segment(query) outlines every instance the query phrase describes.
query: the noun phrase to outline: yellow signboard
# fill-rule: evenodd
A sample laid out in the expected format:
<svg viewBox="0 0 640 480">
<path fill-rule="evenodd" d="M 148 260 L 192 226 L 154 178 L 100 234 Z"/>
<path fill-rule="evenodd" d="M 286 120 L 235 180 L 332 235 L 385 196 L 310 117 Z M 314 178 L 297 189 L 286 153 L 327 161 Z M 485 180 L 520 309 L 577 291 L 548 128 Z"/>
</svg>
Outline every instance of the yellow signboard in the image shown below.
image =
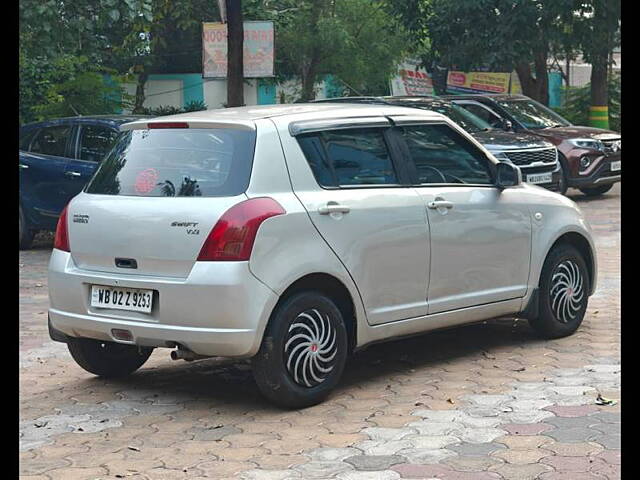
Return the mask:
<svg viewBox="0 0 640 480">
<path fill-rule="evenodd" d="M 447 81 L 447 91 L 454 93 L 472 93 L 476 92 L 493 93 L 509 93 L 510 82 L 511 74 L 498 72 L 469 72 L 449 71 Z"/>
</svg>

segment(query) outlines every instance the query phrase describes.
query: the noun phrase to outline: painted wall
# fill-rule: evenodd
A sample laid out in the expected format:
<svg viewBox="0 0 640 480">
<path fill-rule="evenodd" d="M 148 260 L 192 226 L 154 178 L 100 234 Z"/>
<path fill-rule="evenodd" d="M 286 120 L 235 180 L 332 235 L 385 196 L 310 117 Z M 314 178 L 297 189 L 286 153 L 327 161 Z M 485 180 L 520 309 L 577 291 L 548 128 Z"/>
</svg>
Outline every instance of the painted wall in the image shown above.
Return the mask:
<svg viewBox="0 0 640 480">
<path fill-rule="evenodd" d="M 156 108 L 162 106 L 171 106 L 182 108 L 192 101 L 204 102 L 209 109 L 223 108 L 227 98 L 226 79 L 203 79 L 201 74 L 151 74 L 145 86 L 145 99 L 144 106 L 148 108 Z M 290 103 L 296 100 L 301 92 L 300 83 L 296 78 L 277 85 L 260 79 L 246 79 L 244 86 L 244 93 L 245 105 L 256 105 L 282 103 Z M 315 84 L 316 98 L 320 99 L 337 95 L 339 88 L 338 82 L 329 75 L 324 81 Z M 128 93 L 134 96 L 136 88 L 135 84 L 130 83 L 123 85 Z"/>
</svg>

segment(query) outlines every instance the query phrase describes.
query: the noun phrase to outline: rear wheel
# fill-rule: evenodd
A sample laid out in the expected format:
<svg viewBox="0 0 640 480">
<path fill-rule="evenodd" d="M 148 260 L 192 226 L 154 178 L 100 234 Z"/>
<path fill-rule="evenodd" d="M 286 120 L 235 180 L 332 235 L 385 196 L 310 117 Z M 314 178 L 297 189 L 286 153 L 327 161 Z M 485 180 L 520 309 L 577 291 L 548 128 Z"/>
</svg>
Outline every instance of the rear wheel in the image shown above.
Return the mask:
<svg viewBox="0 0 640 480">
<path fill-rule="evenodd" d="M 19 249 L 24 250 L 31 248 L 33 240 L 35 236 L 35 232 L 33 230 L 29 229 L 21 207 L 19 207 Z"/>
<path fill-rule="evenodd" d="M 603 194 L 609 191 L 613 186 L 613 184 L 610 184 L 606 185 L 602 185 L 597 187 L 587 188 L 581 188 L 580 191 L 587 196 L 598 196 Z"/>
<path fill-rule="evenodd" d="M 330 298 L 319 292 L 308 291 L 295 294 L 283 302 L 274 313 L 267 328 L 259 353 L 252 359 L 254 377 L 259 388 L 266 397 L 279 406 L 291 408 L 301 408 L 320 403 L 337 384 L 342 374 L 347 356 L 347 333 L 341 312 Z"/>
<path fill-rule="evenodd" d="M 89 372 L 102 377 L 119 377 L 128 375 L 142 366 L 152 353 L 153 348 L 141 347 L 85 338 L 69 338 L 67 344 L 70 353 L 78 365 Z"/>
<path fill-rule="evenodd" d="M 553 248 L 546 259 L 542 270 L 540 283 L 539 314 L 537 318 L 529 320 L 532 327 L 542 336 L 546 338 L 559 338 L 573 334 L 578 328 L 582 322 L 586 311 L 590 288 L 588 271 L 584 258 L 572 245 L 562 244 Z"/>
</svg>

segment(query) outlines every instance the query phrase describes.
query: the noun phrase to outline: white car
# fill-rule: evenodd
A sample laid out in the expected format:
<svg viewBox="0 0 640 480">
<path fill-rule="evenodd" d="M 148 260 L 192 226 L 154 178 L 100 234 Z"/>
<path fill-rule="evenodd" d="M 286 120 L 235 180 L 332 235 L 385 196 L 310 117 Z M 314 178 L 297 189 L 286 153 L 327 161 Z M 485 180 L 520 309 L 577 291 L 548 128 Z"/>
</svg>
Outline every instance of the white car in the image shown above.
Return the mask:
<svg viewBox="0 0 640 480">
<path fill-rule="evenodd" d="M 254 377 L 264 395 L 279 405 L 298 408 L 320 402 L 338 383 L 349 354 L 375 342 L 500 316 L 528 317 L 533 328 L 547 339 L 568 335 L 578 329 L 596 284 L 596 256 L 589 225 L 574 202 L 557 194 L 522 182 L 518 166 L 498 161 L 474 139 L 445 117 L 430 111 L 382 105 L 300 104 L 203 111 L 124 124 L 121 137 L 83 192 L 70 201 L 60 218 L 49 268 L 49 326 L 52 339 L 66 342 L 73 359 L 86 370 L 101 377 L 127 375 L 144 364 L 154 347 L 171 348 L 171 358 L 189 360 L 217 356 L 252 359 Z"/>
</svg>

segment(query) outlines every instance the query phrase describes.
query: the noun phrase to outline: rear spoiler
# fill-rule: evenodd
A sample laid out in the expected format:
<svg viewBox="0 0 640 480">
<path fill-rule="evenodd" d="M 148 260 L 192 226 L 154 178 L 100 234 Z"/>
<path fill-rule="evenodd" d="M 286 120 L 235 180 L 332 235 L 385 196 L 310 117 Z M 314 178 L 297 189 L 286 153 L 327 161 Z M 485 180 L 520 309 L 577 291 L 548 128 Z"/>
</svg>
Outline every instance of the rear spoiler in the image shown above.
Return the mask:
<svg viewBox="0 0 640 480">
<path fill-rule="evenodd" d="M 194 118 L 182 117 L 184 118 L 159 117 L 159 118 L 140 120 L 123 124 L 119 127 L 121 131 L 136 130 L 145 130 L 151 128 L 187 128 L 204 129 L 208 128 L 215 129 L 234 129 L 255 131 L 256 127 L 254 121 L 238 120 L 232 120 L 228 121 L 221 119 L 204 120 L 201 118 Z"/>
</svg>

